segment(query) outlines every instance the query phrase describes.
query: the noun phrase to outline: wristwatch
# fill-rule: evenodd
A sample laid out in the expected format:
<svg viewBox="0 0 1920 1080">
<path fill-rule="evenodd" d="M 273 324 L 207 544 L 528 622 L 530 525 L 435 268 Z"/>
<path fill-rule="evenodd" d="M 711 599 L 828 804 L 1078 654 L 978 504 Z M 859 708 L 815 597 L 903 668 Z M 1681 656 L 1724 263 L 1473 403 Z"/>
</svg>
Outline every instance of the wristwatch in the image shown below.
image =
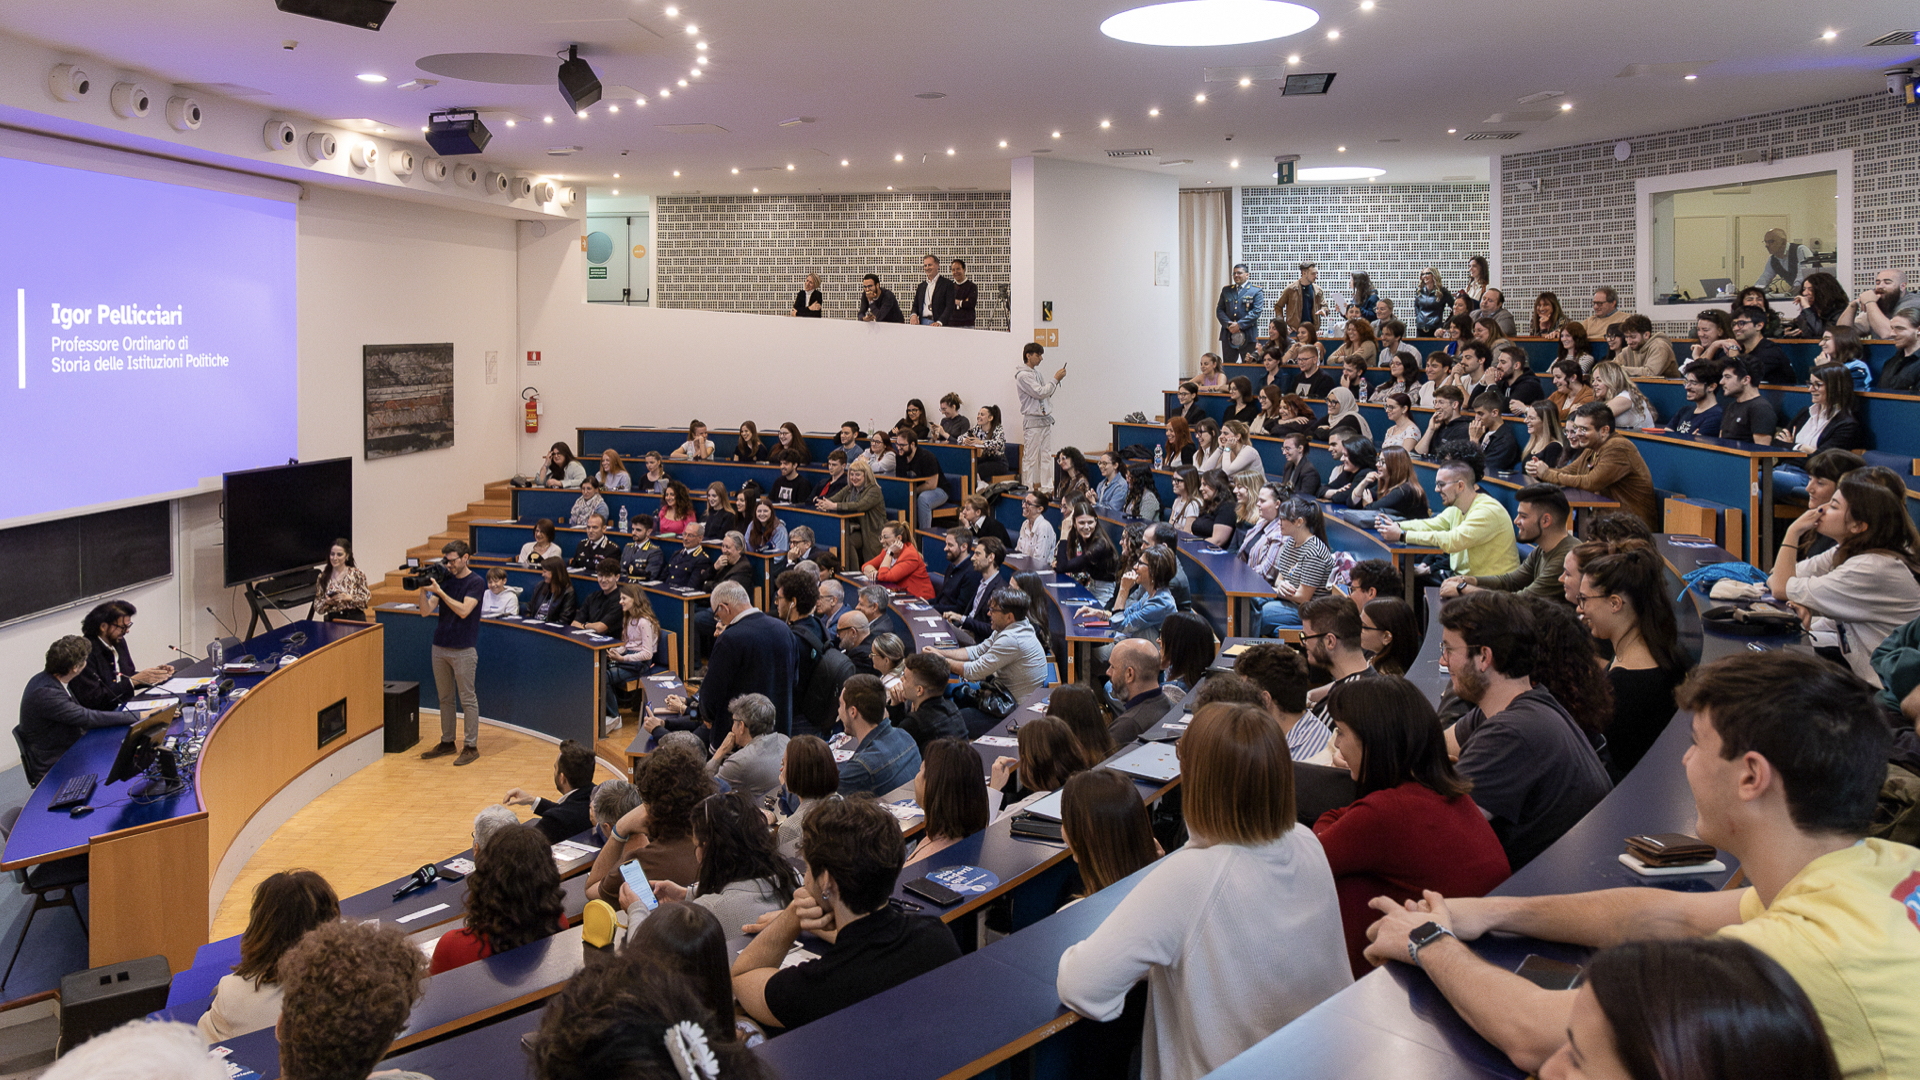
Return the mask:
<svg viewBox="0 0 1920 1080">
<path fill-rule="evenodd" d="M 1418 956 L 1421 949 L 1443 937 L 1453 937 L 1458 940 L 1452 931 L 1431 920 L 1416 928 L 1409 934 L 1408 945 L 1409 962 L 1416 968 L 1420 967 Z"/>
</svg>

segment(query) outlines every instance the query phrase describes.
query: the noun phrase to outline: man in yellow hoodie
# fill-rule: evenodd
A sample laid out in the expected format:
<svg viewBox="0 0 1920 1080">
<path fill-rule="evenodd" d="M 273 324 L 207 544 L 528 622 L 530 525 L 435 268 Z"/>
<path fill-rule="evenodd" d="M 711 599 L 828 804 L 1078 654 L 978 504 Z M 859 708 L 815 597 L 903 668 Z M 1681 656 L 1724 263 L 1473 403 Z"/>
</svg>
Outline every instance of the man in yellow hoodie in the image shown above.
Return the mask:
<svg viewBox="0 0 1920 1080">
<path fill-rule="evenodd" d="M 1515 572 L 1520 565 L 1512 518 L 1497 500 L 1478 491 L 1473 466 L 1461 461 L 1448 461 L 1437 470 L 1436 490 L 1446 508 L 1436 517 L 1397 523 L 1383 516 L 1375 524 L 1381 536 L 1389 541 L 1438 548 L 1448 553 L 1452 575 L 1493 576 Z"/>
</svg>

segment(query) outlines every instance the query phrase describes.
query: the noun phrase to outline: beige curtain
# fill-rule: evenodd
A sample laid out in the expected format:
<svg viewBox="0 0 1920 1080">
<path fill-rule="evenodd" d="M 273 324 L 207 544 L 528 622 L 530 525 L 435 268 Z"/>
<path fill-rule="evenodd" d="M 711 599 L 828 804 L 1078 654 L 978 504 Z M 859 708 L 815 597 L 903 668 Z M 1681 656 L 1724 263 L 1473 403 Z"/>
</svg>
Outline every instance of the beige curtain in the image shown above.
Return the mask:
<svg viewBox="0 0 1920 1080">
<path fill-rule="evenodd" d="M 1182 289 L 1180 335 L 1182 349 L 1175 370 L 1179 378 L 1197 374 L 1200 354 L 1214 350 L 1219 330 L 1214 314 L 1220 291 L 1228 282 L 1231 263 L 1229 190 L 1183 190 L 1179 193 L 1180 285 Z"/>
</svg>

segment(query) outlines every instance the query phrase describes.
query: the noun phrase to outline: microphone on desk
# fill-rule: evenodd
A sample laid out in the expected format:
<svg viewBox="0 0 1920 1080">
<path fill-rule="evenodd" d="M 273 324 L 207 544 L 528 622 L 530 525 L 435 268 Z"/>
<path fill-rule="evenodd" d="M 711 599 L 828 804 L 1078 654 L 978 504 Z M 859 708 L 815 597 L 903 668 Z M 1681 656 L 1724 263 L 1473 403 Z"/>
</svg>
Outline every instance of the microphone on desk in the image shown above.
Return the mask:
<svg viewBox="0 0 1920 1080">
<path fill-rule="evenodd" d="M 168 645 L 169 649 L 195 662 L 200 662 L 205 659 L 183 649 L 176 645 Z"/>
<path fill-rule="evenodd" d="M 205 609 L 209 615 L 215 618 L 216 622 L 229 636 L 237 639 L 238 635 L 220 618 L 211 606 L 207 606 Z"/>
</svg>

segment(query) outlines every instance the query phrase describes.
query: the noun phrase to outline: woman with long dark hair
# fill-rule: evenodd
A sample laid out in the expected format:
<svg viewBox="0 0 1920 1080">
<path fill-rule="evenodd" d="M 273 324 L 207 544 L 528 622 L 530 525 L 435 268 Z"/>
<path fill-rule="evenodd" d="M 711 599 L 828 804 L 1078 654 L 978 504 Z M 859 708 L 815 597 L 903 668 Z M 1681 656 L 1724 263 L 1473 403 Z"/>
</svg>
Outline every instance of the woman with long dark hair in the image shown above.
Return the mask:
<svg viewBox="0 0 1920 1080">
<path fill-rule="evenodd" d="M 1107 720 L 1094 689 L 1082 683 L 1056 685 L 1050 692 L 1046 706 L 1045 715 L 1059 719 L 1066 724 L 1080 752 L 1081 760 L 1090 766 L 1111 757 L 1116 748 Z"/>
<path fill-rule="evenodd" d="M 276 1024 L 282 999 L 278 967 L 281 957 L 311 929 L 339 918 L 339 904 L 333 889 L 320 875 L 302 868 L 273 873 L 255 887 L 247 926 L 241 937 L 239 965 L 220 979 L 207 1012 L 198 1019 L 199 1030 L 209 1043 L 221 1042 Z"/>
<path fill-rule="evenodd" d="M 661 902 L 657 909 L 632 926 L 620 951 L 624 957 L 637 957 L 682 975 L 712 1013 L 707 1037 L 721 1043 L 738 1041 L 749 1047 L 764 1041 L 764 1032 L 751 1020 L 738 1016 L 734 1006 L 726 928 L 710 909 L 691 902 Z"/>
<path fill-rule="evenodd" d="M 1211 625 L 1198 613 L 1177 611 L 1168 615 L 1161 627 L 1160 644 L 1161 660 L 1166 677 L 1163 683 L 1163 690 L 1183 695 L 1190 693 L 1204 676 L 1216 653 L 1216 641 Z"/>
<path fill-rule="evenodd" d="M 1056 455 L 1054 463 L 1053 499 L 1057 503 L 1064 506 L 1089 497 L 1089 464 L 1083 453 L 1076 447 L 1069 446 L 1060 450 Z"/>
<path fill-rule="evenodd" d="M 1406 449 L 1399 445 L 1390 445 L 1382 451 L 1373 470 L 1365 474 L 1355 488 L 1349 502 L 1355 506 L 1396 515 L 1404 520 L 1422 520 L 1432 515 L 1429 499 L 1412 466 L 1411 457 Z M 1353 444 L 1349 444 L 1349 456 L 1354 453 Z"/>
<path fill-rule="evenodd" d="M 658 518 L 658 530 L 661 534 L 678 536 L 684 533 L 686 526 L 695 520 L 695 507 L 689 490 L 681 480 L 673 479 L 668 481 Z"/>
<path fill-rule="evenodd" d="M 1860 469 L 1843 477 L 1830 500 L 1805 512 L 1790 525 L 1782 541 L 1769 580 L 1770 591 L 1810 618 L 1816 650 L 1848 665 L 1860 677 L 1876 688 L 1882 685 L 1870 662 L 1871 654 L 1888 635 L 1920 615 L 1920 558 L 1916 558 L 1915 527 L 1900 498 L 1872 477 L 1873 469 Z M 1836 541 L 1835 549 L 1803 560 L 1798 555 L 1808 536 L 1816 531 Z"/>
<path fill-rule="evenodd" d="M 1128 517 L 1148 521 L 1157 521 L 1162 514 L 1152 470 L 1147 463 L 1128 463 L 1126 472 L 1128 488 L 1123 504 L 1123 513 Z"/>
<path fill-rule="evenodd" d="M 1840 318 L 1850 303 L 1850 297 L 1834 275 L 1823 270 L 1808 275 L 1802 282 L 1796 298 L 1800 309 L 1795 318 L 1786 322 L 1780 329 L 1779 336 L 1817 338 L 1840 322 Z"/>
<path fill-rule="evenodd" d="M 337 538 L 329 548 L 327 564 L 316 583 L 312 614 L 326 621 L 366 621 L 366 608 L 370 600 L 370 585 L 364 572 L 356 567 L 349 539 Z"/>
<path fill-rule="evenodd" d="M 1091 769 L 1075 775 L 1064 784 L 1062 799 L 1062 833 L 1081 875 L 1083 891 L 1076 899 L 1091 895 L 1159 859 L 1161 852 L 1151 829 L 1147 809 L 1131 777 L 1108 769 Z"/>
<path fill-rule="evenodd" d="M 1572 599 L 1565 604 L 1542 597 L 1523 594 L 1535 622 L 1535 661 L 1533 679 L 1536 685 L 1546 688 L 1574 720 L 1597 752 L 1604 748 L 1603 737 L 1612 723 L 1614 706 L 1611 685 L 1603 672 L 1593 636 L 1575 612 Z M 1570 564 L 1580 555 L 1582 566 L 1606 553 L 1604 542 L 1578 545 L 1567 557 Z M 1575 576 L 1569 583 L 1563 574 L 1562 584 L 1568 596 L 1577 598 L 1582 588 L 1583 576 Z"/>
<path fill-rule="evenodd" d="M 1095 507 L 1085 500 L 1071 504 L 1068 517 L 1063 522 L 1063 534 L 1055 549 L 1055 571 L 1078 581 L 1103 604 L 1110 602 L 1116 588 L 1118 554 L 1100 523 Z"/>
<path fill-rule="evenodd" d="M 1421 632 L 1413 608 L 1403 599 L 1396 597 L 1378 597 L 1360 609 L 1362 649 L 1369 655 L 1372 668 L 1381 674 L 1404 675 L 1411 669 L 1417 657 L 1421 643 Z"/>
<path fill-rule="evenodd" d="M 785 553 L 788 548 L 788 530 L 779 517 L 771 496 L 761 495 L 751 508 L 752 518 L 747 530 L 748 549 L 754 553 L 777 555 Z"/>
<path fill-rule="evenodd" d="M 566 626 L 573 620 L 577 601 L 576 594 L 565 562 L 557 557 L 547 557 L 539 566 L 543 581 L 529 597 L 523 601 L 521 613 L 524 619 Z"/>
<path fill-rule="evenodd" d="M 1675 691 L 1692 665 L 1690 656 L 1680 645 L 1672 603 L 1664 593 L 1664 567 L 1653 547 L 1639 540 L 1609 543 L 1607 553 L 1584 563 L 1578 611 L 1595 638 L 1611 643 L 1613 656 L 1606 673 L 1613 692 L 1613 718 L 1606 731 L 1610 771 L 1616 783 L 1643 758 L 1676 713 Z"/>
<path fill-rule="evenodd" d="M 576 488 L 586 476 L 585 468 L 575 457 L 570 446 L 563 441 L 552 444 L 536 482 L 550 488 Z"/>
<path fill-rule="evenodd" d="M 741 463 L 763 463 L 770 460 L 770 447 L 762 441 L 756 424 L 748 419 L 740 425 L 733 461 Z"/>
<path fill-rule="evenodd" d="M 711 911 L 723 926 L 736 927 L 756 921 L 761 915 L 784 908 L 792 900 L 797 880 L 791 868 L 777 853 L 773 832 L 766 819 L 745 792 L 738 790 L 706 796 L 690 814 L 691 835 L 698 860 L 698 875 L 691 885 L 666 880 L 649 880 L 659 901 L 689 901 Z M 639 900 L 623 881 L 619 899 L 632 918 L 645 916 L 633 907 Z"/>
<path fill-rule="evenodd" d="M 989 796 L 977 750 L 964 738 L 945 737 L 929 741 L 913 784 L 914 798 L 926 815 L 923 837 L 905 855 L 908 864 L 928 859 L 940 851 L 985 829 L 990 822 Z"/>
<path fill-rule="evenodd" d="M 1336 764 L 1344 765 L 1356 783 L 1357 798 L 1352 804 L 1324 812 L 1314 825 L 1335 879 L 1349 961 L 1356 977 L 1371 968 L 1363 956 L 1369 927 L 1378 915 L 1368 905 L 1375 896 L 1389 896 L 1398 901 L 1419 900 L 1427 888 L 1449 895 L 1483 896 L 1510 875 L 1508 860 L 1488 821 L 1468 795 L 1473 783 L 1455 772 L 1435 709 L 1418 686 L 1396 675 L 1336 683 L 1324 704 L 1336 727 L 1333 742 Z"/>
<path fill-rule="evenodd" d="M 442 936 L 435 945 L 429 972 L 433 975 L 528 944 L 566 929 L 563 891 L 547 839 L 537 830 L 524 825 L 508 825 L 493 832 L 475 852 L 475 868 L 467 879 L 467 913 L 465 925 Z"/>
<path fill-rule="evenodd" d="M 1571 1010 L 1567 1043 L 1538 1069 L 1542 1080 L 1618 1077 L 1627 1080 L 1730 1080 L 1761 1077 L 1791 1077 L 1797 1080 L 1838 1080 L 1843 1075 L 1818 1013 L 1802 988 L 1780 964 L 1748 944 L 1717 936 L 1667 941 L 1630 942 L 1595 954 Z"/>
<path fill-rule="evenodd" d="M 812 454 L 806 439 L 797 425 L 791 421 L 780 424 L 778 444 L 775 450 L 792 450 L 800 455 L 800 465 L 804 467 L 812 463 Z"/>
</svg>

